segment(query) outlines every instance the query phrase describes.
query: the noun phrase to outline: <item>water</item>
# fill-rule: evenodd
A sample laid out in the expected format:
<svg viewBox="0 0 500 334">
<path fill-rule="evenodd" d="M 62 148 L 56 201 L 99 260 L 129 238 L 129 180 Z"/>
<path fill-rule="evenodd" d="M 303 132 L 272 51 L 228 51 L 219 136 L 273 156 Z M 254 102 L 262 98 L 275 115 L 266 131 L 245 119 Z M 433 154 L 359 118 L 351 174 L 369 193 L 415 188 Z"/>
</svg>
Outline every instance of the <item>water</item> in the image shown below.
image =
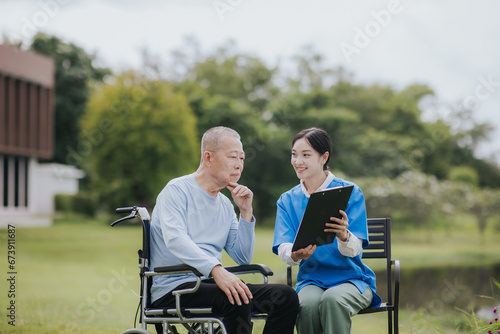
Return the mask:
<svg viewBox="0 0 500 334">
<path fill-rule="evenodd" d="M 416 309 L 423 308 L 430 311 L 440 312 L 448 309 L 479 310 L 483 308 L 489 309 L 500 304 L 500 289 L 490 280 L 493 278 L 500 282 L 500 263 L 491 266 L 471 267 L 453 267 L 425 268 L 413 269 L 401 267 L 400 294 L 400 307 Z M 377 290 L 384 300 L 386 295 L 386 277 L 385 272 L 377 272 Z"/>
</svg>

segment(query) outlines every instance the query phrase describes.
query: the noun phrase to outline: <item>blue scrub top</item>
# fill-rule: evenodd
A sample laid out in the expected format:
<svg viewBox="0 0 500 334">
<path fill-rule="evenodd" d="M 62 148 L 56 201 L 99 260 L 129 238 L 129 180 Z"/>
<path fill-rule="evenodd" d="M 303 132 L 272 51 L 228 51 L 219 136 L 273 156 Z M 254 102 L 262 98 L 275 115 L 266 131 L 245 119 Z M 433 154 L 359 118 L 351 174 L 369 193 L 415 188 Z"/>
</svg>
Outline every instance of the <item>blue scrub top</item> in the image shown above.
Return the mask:
<svg viewBox="0 0 500 334">
<path fill-rule="evenodd" d="M 296 290 L 300 291 L 306 285 L 313 284 L 326 289 L 343 283 L 350 282 L 356 286 L 362 294 L 369 286 L 374 294 L 371 307 L 380 305 L 382 299 L 376 294 L 375 273 L 361 261 L 362 253 L 352 258 L 342 255 L 338 249 L 337 237 L 334 242 L 330 244 L 319 246 L 310 258 L 301 261 L 299 267 Z M 273 247 L 273 252 L 277 255 L 280 244 L 285 243 L 293 243 L 306 207 L 309 200 L 302 191 L 300 184 L 281 195 L 277 203 L 277 211 Z M 349 231 L 361 240 L 363 249 L 369 245 L 368 236 L 367 217 L 364 196 L 360 188 L 354 183 L 335 177 L 328 187 L 332 187 L 354 185 L 353 190 L 345 211 L 349 219 Z"/>
</svg>

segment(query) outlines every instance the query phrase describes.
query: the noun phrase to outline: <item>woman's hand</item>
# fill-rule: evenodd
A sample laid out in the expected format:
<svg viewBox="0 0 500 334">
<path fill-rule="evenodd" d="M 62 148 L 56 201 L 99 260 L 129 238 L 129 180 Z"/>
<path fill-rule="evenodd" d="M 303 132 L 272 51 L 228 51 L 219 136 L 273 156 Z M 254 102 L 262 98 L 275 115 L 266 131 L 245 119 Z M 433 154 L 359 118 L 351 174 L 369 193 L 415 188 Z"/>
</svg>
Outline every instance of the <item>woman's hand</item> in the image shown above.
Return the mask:
<svg viewBox="0 0 500 334">
<path fill-rule="evenodd" d="M 327 232 L 335 233 L 338 238 L 342 241 L 344 241 L 344 242 L 348 240 L 349 233 L 350 233 L 347 228 L 349 226 L 347 214 L 344 211 L 340 210 L 340 214 L 342 215 L 342 219 L 336 218 L 334 217 L 330 217 L 330 220 L 334 223 L 326 223 L 325 226 L 328 227 L 323 230 Z"/>
<path fill-rule="evenodd" d="M 297 262 L 300 259 L 305 260 L 309 258 L 314 252 L 317 246 L 315 245 L 310 245 L 304 248 L 303 248 L 291 253 L 291 257 L 293 261 Z"/>
</svg>

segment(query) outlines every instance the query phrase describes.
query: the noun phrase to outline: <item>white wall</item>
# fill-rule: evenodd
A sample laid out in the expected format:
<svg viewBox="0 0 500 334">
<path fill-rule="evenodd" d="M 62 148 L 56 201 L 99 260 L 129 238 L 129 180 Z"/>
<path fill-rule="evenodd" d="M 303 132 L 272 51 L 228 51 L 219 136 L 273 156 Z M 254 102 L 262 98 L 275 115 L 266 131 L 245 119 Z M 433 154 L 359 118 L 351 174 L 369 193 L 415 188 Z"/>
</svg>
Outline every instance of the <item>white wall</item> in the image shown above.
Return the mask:
<svg viewBox="0 0 500 334">
<path fill-rule="evenodd" d="M 28 190 L 28 208 L 23 208 L 7 207 L 0 206 L 0 227 L 5 227 L 9 224 L 13 224 L 18 227 L 39 226 L 47 226 L 52 224 L 54 209 L 54 196 L 57 194 L 76 194 L 78 191 L 78 180 L 84 177 L 84 172 L 74 167 L 60 164 L 50 163 L 39 164 L 35 159 L 31 159 L 29 163 Z"/>
</svg>

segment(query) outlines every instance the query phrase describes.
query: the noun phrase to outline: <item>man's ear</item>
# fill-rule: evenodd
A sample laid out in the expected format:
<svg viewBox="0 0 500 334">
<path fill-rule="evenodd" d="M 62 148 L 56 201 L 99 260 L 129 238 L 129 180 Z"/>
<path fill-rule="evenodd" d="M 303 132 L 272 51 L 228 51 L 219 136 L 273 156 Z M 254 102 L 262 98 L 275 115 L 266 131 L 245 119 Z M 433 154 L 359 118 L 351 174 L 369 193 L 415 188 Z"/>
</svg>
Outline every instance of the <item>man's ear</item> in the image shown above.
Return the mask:
<svg viewBox="0 0 500 334">
<path fill-rule="evenodd" d="M 206 166 L 211 166 L 213 159 L 213 153 L 209 151 L 205 151 L 203 154 L 203 161 Z"/>
</svg>

